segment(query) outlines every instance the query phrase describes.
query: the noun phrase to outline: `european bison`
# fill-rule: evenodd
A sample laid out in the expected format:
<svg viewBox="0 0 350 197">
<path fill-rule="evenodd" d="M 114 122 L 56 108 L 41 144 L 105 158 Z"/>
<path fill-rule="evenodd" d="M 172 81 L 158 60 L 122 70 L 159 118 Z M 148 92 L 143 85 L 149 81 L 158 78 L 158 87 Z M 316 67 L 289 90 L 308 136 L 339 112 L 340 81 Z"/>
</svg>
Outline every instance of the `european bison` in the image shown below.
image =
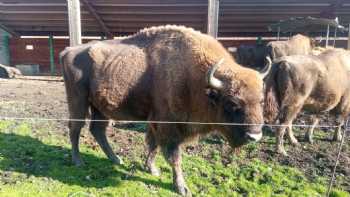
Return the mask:
<svg viewBox="0 0 350 197">
<path fill-rule="evenodd" d="M 285 56 L 294 55 L 306 55 L 311 54 L 312 50 L 315 46 L 315 40 L 312 39 L 306 36 L 300 35 L 302 34 L 298 34 L 294 36 L 292 36 L 289 40 L 283 41 L 272 41 L 267 44 L 266 49 L 266 55 L 270 56 L 271 59 L 274 60 L 281 57 Z"/>
<path fill-rule="evenodd" d="M 232 147 L 238 147 L 249 141 L 259 141 L 262 136 L 261 128 L 263 123 L 263 78 L 267 73 L 261 74 L 253 70 L 239 66 L 221 44 L 211 37 L 188 28 L 175 26 L 164 26 L 145 29 L 130 37 L 120 40 L 101 41 L 68 48 L 61 53 L 69 110 L 71 119 L 84 119 L 90 106 L 92 120 L 134 120 L 215 122 L 244 123 L 250 124 L 245 126 L 221 125 L 160 124 L 153 123 L 149 125 L 146 138 L 149 146 L 149 152 L 146 163 L 147 168 L 154 175 L 158 174 L 154 161 L 159 146 L 172 167 L 174 176 L 174 184 L 178 192 L 183 195 L 190 193 L 186 186 L 181 167 L 181 145 L 212 131 L 218 131 L 226 138 Z M 108 122 L 90 122 L 91 132 L 105 153 L 114 162 L 120 165 L 121 159 L 114 154 L 106 138 L 105 132 Z M 69 126 L 72 149 L 72 161 L 79 166 L 84 162 L 80 159 L 78 143 L 79 133 L 85 122 L 75 121 L 70 121 Z"/>
<path fill-rule="evenodd" d="M 294 136 L 292 130 L 292 122 L 299 112 L 303 110 L 315 115 L 322 112 L 330 112 L 338 119 L 339 126 L 334 135 L 334 140 L 340 140 L 341 136 L 340 129 L 343 124 L 345 119 L 350 114 L 350 53 L 342 49 L 329 49 L 317 56 L 311 55 L 301 55 L 287 56 L 275 61 L 272 67 L 271 72 L 266 79 L 266 95 L 265 108 L 266 110 L 265 117 L 269 123 L 275 122 L 277 119 L 281 125 L 290 125 L 288 126 L 282 126 L 277 129 L 277 152 L 286 155 L 283 145 L 283 138 L 286 127 L 288 131 L 288 137 L 292 144 L 298 145 L 298 142 Z M 307 133 L 306 138 L 311 142 L 311 137 L 314 127 L 318 121 L 314 118 L 313 127 Z"/>
<path fill-rule="evenodd" d="M 240 45 L 237 49 L 235 59 L 239 64 L 244 66 L 258 70 L 263 68 L 262 67 L 265 65 L 265 57 L 267 56 L 266 51 L 266 46 L 264 45 Z"/>
<path fill-rule="evenodd" d="M 237 49 L 235 58 L 238 63 L 247 67 L 252 68 L 258 70 L 262 68 L 265 64 L 266 56 L 269 56 L 273 60 L 284 56 L 293 55 L 304 55 L 311 54 L 312 50 L 315 46 L 315 41 L 308 37 L 304 36 L 300 34 L 298 34 L 285 41 L 271 41 L 266 45 L 240 45 Z"/>
</svg>

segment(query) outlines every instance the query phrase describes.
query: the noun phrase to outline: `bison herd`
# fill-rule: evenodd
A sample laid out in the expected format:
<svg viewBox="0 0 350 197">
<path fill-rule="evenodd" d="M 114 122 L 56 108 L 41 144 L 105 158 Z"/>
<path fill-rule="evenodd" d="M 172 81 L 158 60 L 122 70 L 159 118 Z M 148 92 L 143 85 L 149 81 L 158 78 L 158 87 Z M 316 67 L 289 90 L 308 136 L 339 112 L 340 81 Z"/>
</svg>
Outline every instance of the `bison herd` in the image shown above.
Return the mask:
<svg viewBox="0 0 350 197">
<path fill-rule="evenodd" d="M 146 139 L 149 148 L 146 163 L 147 170 L 154 175 L 160 175 L 155 163 L 155 157 L 159 149 L 167 159 L 172 168 L 174 186 L 180 194 L 189 196 L 190 192 L 186 185 L 181 166 L 181 146 L 211 132 L 217 132 L 226 138 L 231 147 L 238 147 L 249 142 L 258 142 L 262 137 L 262 127 L 264 123 L 278 123 L 285 126 L 277 127 L 277 153 L 286 154 L 283 145 L 283 137 L 286 129 L 291 143 L 298 144 L 291 127 L 292 121 L 301 110 L 306 110 L 314 115 L 313 124 L 317 124 L 317 115 L 321 112 L 332 112 L 337 118 L 340 128 L 350 111 L 350 53 L 341 49 L 329 49 L 316 56 L 311 54 L 314 44 L 313 40 L 300 34 L 287 41 L 276 41 L 260 48 L 247 50 L 239 49 L 235 58 L 214 38 L 189 28 L 177 26 L 162 26 L 145 29 L 134 35 L 121 40 L 96 41 L 73 47 L 67 47 L 60 55 L 62 62 L 70 119 L 85 119 L 91 110 L 91 120 L 90 131 L 106 155 L 116 164 L 122 164 L 121 158 L 115 155 L 107 140 L 105 132 L 109 122 L 100 120 L 149 120 Z M 77 165 L 83 165 L 79 152 L 79 138 L 84 122 L 71 120 L 69 124 L 69 132 L 72 145 L 72 161 Z M 185 122 L 222 123 L 240 123 L 238 124 L 185 124 Z M 153 121 L 183 122 L 179 124 L 161 124 Z M 340 134 L 338 129 L 333 139 L 339 140 Z M 311 140 L 312 131 L 309 131 L 307 137 Z M 257 71 L 248 66 L 262 68 Z"/>
</svg>

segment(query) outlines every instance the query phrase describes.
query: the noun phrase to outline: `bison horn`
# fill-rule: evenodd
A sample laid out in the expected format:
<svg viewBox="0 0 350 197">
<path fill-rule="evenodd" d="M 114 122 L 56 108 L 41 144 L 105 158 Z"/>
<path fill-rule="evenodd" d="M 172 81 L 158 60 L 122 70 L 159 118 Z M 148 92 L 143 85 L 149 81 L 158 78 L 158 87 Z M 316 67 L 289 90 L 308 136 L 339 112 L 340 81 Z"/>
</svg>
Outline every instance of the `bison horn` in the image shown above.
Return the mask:
<svg viewBox="0 0 350 197">
<path fill-rule="evenodd" d="M 272 65 L 272 61 L 270 57 L 268 55 L 266 58 L 267 63 L 263 69 L 264 70 L 260 71 L 260 75 L 262 79 L 266 79 L 265 78 L 269 73 L 271 69 Z"/>
<path fill-rule="evenodd" d="M 209 69 L 207 77 L 207 81 L 209 86 L 216 89 L 222 89 L 223 87 L 223 82 L 216 78 L 214 76 L 215 71 L 217 70 L 219 66 L 223 63 L 224 59 L 225 58 L 223 58 L 218 61 L 220 62 L 218 62 L 213 66 Z"/>
</svg>

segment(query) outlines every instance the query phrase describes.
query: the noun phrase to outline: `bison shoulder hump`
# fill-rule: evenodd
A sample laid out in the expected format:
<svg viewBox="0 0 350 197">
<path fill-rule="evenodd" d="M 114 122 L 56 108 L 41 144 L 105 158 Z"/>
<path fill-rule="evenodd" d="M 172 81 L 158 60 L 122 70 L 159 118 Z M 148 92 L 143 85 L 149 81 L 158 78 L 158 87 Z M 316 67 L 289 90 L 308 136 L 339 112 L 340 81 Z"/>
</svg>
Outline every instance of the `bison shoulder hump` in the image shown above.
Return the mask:
<svg viewBox="0 0 350 197">
<path fill-rule="evenodd" d="M 95 63 L 100 65 L 103 64 L 104 60 L 105 60 L 108 54 L 110 54 L 111 50 L 111 46 L 107 45 L 109 44 L 101 43 L 101 42 L 93 45 L 89 48 L 88 53 L 91 58 Z"/>
</svg>

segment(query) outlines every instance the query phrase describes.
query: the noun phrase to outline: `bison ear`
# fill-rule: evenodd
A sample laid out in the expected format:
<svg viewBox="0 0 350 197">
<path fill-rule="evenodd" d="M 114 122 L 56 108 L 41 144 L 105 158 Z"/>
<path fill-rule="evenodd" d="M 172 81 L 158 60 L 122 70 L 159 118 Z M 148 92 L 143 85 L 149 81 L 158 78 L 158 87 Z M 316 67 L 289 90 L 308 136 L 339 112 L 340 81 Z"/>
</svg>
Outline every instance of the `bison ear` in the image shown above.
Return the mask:
<svg viewBox="0 0 350 197">
<path fill-rule="evenodd" d="M 220 99 L 221 95 L 219 91 L 215 89 L 211 88 L 207 88 L 206 90 L 206 94 L 208 97 L 209 101 L 211 105 L 216 106 L 218 103 Z"/>
</svg>

